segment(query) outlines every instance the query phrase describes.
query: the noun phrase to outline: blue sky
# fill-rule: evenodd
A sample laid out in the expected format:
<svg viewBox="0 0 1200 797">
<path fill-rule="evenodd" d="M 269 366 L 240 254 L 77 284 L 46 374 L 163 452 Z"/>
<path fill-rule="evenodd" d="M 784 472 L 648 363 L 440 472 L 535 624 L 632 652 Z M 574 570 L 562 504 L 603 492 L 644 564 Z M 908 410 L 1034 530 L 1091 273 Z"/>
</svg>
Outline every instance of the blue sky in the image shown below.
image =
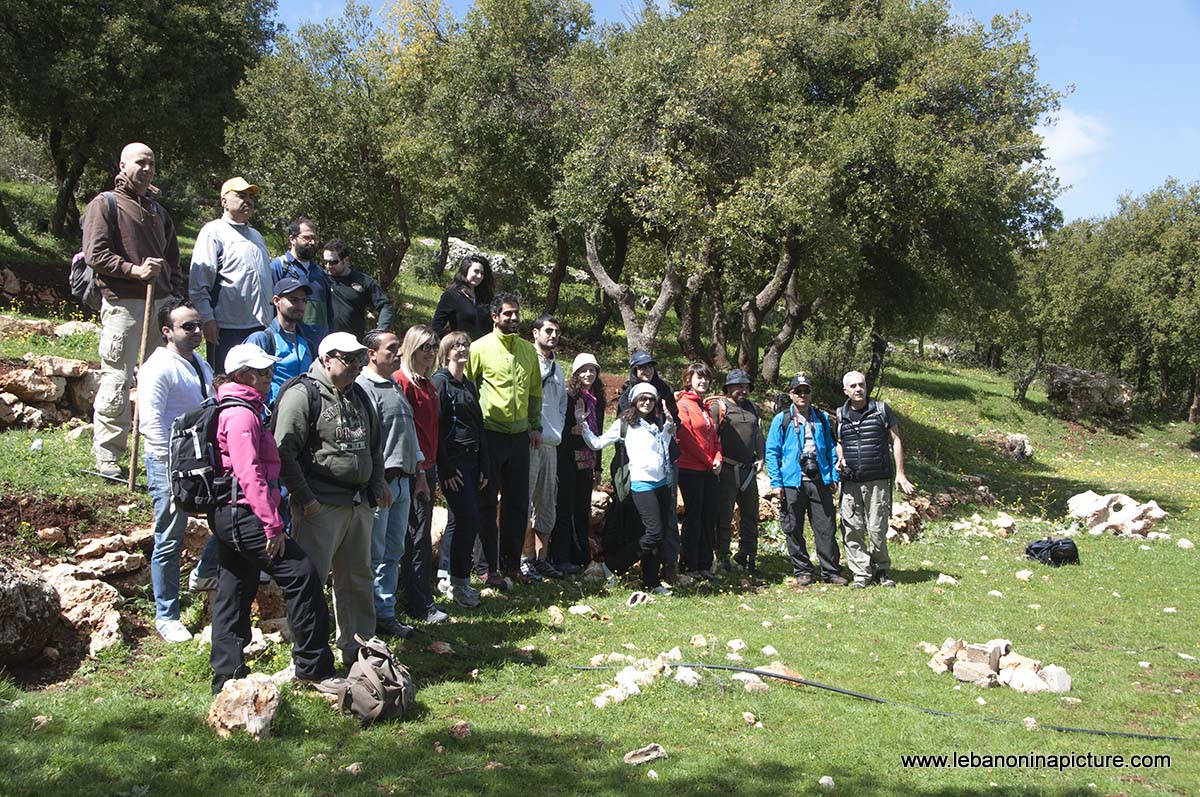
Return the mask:
<svg viewBox="0 0 1200 797">
<path fill-rule="evenodd" d="M 1120 195 L 1145 193 L 1172 177 L 1191 183 L 1200 179 L 1200 0 L 1148 0 L 1145 6 L 1125 0 L 951 0 L 955 12 L 985 21 L 1018 10 L 1030 17 L 1026 30 L 1039 63 L 1039 79 L 1060 91 L 1073 87 L 1054 123 L 1042 129 L 1050 162 L 1067 189 L 1057 201 L 1067 220 L 1115 213 Z M 291 28 L 304 21 L 318 21 L 341 14 L 342 3 L 319 0 L 279 0 L 279 19 Z M 626 22 L 640 7 L 640 0 L 592 0 L 597 21 Z M 472 5 L 469 0 L 448 0 L 459 15 Z"/>
</svg>

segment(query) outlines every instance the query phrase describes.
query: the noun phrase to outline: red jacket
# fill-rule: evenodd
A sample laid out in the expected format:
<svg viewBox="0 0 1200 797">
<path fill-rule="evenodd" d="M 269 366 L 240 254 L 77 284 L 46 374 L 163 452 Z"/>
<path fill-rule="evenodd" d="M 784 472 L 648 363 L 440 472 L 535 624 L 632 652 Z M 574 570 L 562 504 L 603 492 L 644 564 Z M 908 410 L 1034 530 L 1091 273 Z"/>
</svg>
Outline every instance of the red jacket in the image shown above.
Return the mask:
<svg viewBox="0 0 1200 797">
<path fill-rule="evenodd" d="M 413 410 L 413 415 L 419 447 L 424 458 L 421 470 L 426 471 L 431 469 L 437 464 L 437 448 L 439 433 L 439 422 L 440 400 L 432 379 L 418 375 L 413 379 L 401 369 L 394 372 L 393 377 L 403 391 Z"/>
<path fill-rule="evenodd" d="M 677 466 L 681 469 L 706 472 L 722 461 L 722 457 L 717 430 L 701 396 L 691 391 L 681 391 L 676 394 L 678 413 L 677 441 L 681 451 Z"/>
</svg>

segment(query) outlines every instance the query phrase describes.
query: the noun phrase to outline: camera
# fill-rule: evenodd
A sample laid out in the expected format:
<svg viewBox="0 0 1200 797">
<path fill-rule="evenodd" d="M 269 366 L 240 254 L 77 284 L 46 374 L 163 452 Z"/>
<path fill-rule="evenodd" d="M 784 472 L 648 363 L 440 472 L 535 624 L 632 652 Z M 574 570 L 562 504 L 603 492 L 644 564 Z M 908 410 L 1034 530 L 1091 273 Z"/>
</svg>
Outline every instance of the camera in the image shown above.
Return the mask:
<svg viewBox="0 0 1200 797">
<path fill-rule="evenodd" d="M 802 454 L 800 458 L 800 464 L 802 472 L 804 476 L 815 482 L 820 480 L 821 476 L 819 464 L 815 454 Z"/>
</svg>

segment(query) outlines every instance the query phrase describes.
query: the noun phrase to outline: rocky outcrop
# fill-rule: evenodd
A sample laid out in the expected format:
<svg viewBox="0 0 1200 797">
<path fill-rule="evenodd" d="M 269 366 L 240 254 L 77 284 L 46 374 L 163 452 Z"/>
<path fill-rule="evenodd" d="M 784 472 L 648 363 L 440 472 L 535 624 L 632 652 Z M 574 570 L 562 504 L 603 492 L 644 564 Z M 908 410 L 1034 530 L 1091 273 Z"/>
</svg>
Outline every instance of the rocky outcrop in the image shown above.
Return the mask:
<svg viewBox="0 0 1200 797">
<path fill-rule="evenodd" d="M 59 595 L 38 573 L 18 565 L 0 561 L 0 665 L 21 664 L 32 660 L 40 654 L 49 638 L 60 611 Z"/>
<path fill-rule="evenodd" d="M 116 588 L 97 578 L 89 578 L 72 565 L 62 563 L 43 571 L 42 575 L 58 593 L 63 615 L 85 638 L 89 638 L 89 654 L 94 656 L 102 650 L 124 642 L 123 623 L 119 610 L 125 600 Z"/>
<path fill-rule="evenodd" d="M 16 426 L 39 428 L 50 425 L 84 421 L 91 416 L 93 402 L 99 387 L 99 372 L 88 361 L 28 353 L 22 358 L 26 366 L 0 371 L 0 429 Z M 57 328 L 50 323 L 0 316 L 0 333 L 54 335 Z M 59 327 L 72 326 L 69 332 L 76 335 L 83 322 L 69 322 Z"/>
<path fill-rule="evenodd" d="M 1130 417 L 1134 394 L 1133 387 L 1128 383 L 1100 372 L 1091 372 L 1051 363 L 1048 367 L 1046 388 L 1049 400 L 1071 417 L 1096 416 L 1114 420 L 1126 420 Z"/>
<path fill-rule="evenodd" d="M 1091 535 L 1099 535 L 1107 532 L 1128 537 L 1170 537 L 1151 531 L 1152 527 L 1168 515 L 1153 499 L 1143 505 L 1125 494 L 1112 494 L 1100 495 L 1092 491 L 1075 495 L 1068 500 L 1068 515 L 1080 519 Z"/>
</svg>

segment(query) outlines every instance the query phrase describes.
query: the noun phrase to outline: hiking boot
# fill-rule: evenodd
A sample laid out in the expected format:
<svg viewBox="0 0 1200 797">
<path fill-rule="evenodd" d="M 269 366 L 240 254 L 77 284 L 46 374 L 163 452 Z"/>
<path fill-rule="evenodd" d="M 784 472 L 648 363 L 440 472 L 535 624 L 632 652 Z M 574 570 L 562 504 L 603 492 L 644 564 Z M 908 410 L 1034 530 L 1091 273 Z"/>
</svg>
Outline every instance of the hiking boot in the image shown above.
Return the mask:
<svg viewBox="0 0 1200 797">
<path fill-rule="evenodd" d="M 473 608 L 478 607 L 480 600 L 480 596 L 479 592 L 472 588 L 469 583 L 469 579 L 451 579 L 451 583 L 449 597 L 458 605 L 467 608 Z"/>
<path fill-rule="evenodd" d="M 807 573 L 796 576 L 797 585 L 803 587 L 809 586 L 813 584 L 814 580 L 812 575 Z"/>
<path fill-rule="evenodd" d="M 507 591 L 510 587 L 508 582 L 499 572 L 488 572 L 482 580 L 485 586 L 501 591 Z"/>
<path fill-rule="evenodd" d="M 435 606 L 432 606 L 424 619 L 424 623 L 433 624 L 438 624 L 443 623 L 449 620 L 449 615 Z"/>
<path fill-rule="evenodd" d="M 189 576 L 188 581 L 188 591 L 196 593 L 210 591 L 216 591 L 218 584 L 218 580 L 216 576 L 200 576 L 198 570 L 193 570 Z"/>
<path fill-rule="evenodd" d="M 875 577 L 878 584 L 881 586 L 889 588 L 895 588 L 897 584 L 888 574 L 888 570 L 881 570 L 877 572 Z"/>
<path fill-rule="evenodd" d="M 654 595 L 668 597 L 674 595 L 670 587 L 664 584 L 655 587 L 650 591 Z"/>
<path fill-rule="evenodd" d="M 108 478 L 121 478 L 123 475 L 120 465 L 114 461 L 105 461 L 96 463 L 96 471 L 101 475 Z"/>
<path fill-rule="evenodd" d="M 309 687 L 326 697 L 337 697 L 347 685 L 347 679 L 335 676 L 331 676 L 320 679 L 312 679 L 297 675 L 295 679 L 295 682 Z"/>
<path fill-rule="evenodd" d="M 836 586 L 845 586 L 849 584 L 849 581 L 844 577 L 840 575 L 836 575 L 828 578 L 822 579 L 827 583 Z"/>
<path fill-rule="evenodd" d="M 856 578 L 850 585 L 851 589 L 859 590 L 867 588 L 870 584 L 869 581 Z"/>
<path fill-rule="evenodd" d="M 173 643 L 181 643 L 191 641 L 193 636 L 180 620 L 176 619 L 156 620 L 156 628 L 161 637 L 168 642 Z"/>
<path fill-rule="evenodd" d="M 545 578 L 554 579 L 560 579 L 564 577 L 564 573 L 548 561 L 543 559 L 534 559 L 532 564 L 538 574 Z"/>
<path fill-rule="evenodd" d="M 375 632 L 377 636 L 384 637 L 394 637 L 404 639 L 410 638 L 414 633 L 413 628 L 400 622 L 394 617 L 379 617 L 377 619 Z"/>
<path fill-rule="evenodd" d="M 522 558 L 519 569 L 519 574 L 522 578 L 522 583 L 539 583 L 544 579 L 534 564 L 533 560 Z"/>
</svg>

